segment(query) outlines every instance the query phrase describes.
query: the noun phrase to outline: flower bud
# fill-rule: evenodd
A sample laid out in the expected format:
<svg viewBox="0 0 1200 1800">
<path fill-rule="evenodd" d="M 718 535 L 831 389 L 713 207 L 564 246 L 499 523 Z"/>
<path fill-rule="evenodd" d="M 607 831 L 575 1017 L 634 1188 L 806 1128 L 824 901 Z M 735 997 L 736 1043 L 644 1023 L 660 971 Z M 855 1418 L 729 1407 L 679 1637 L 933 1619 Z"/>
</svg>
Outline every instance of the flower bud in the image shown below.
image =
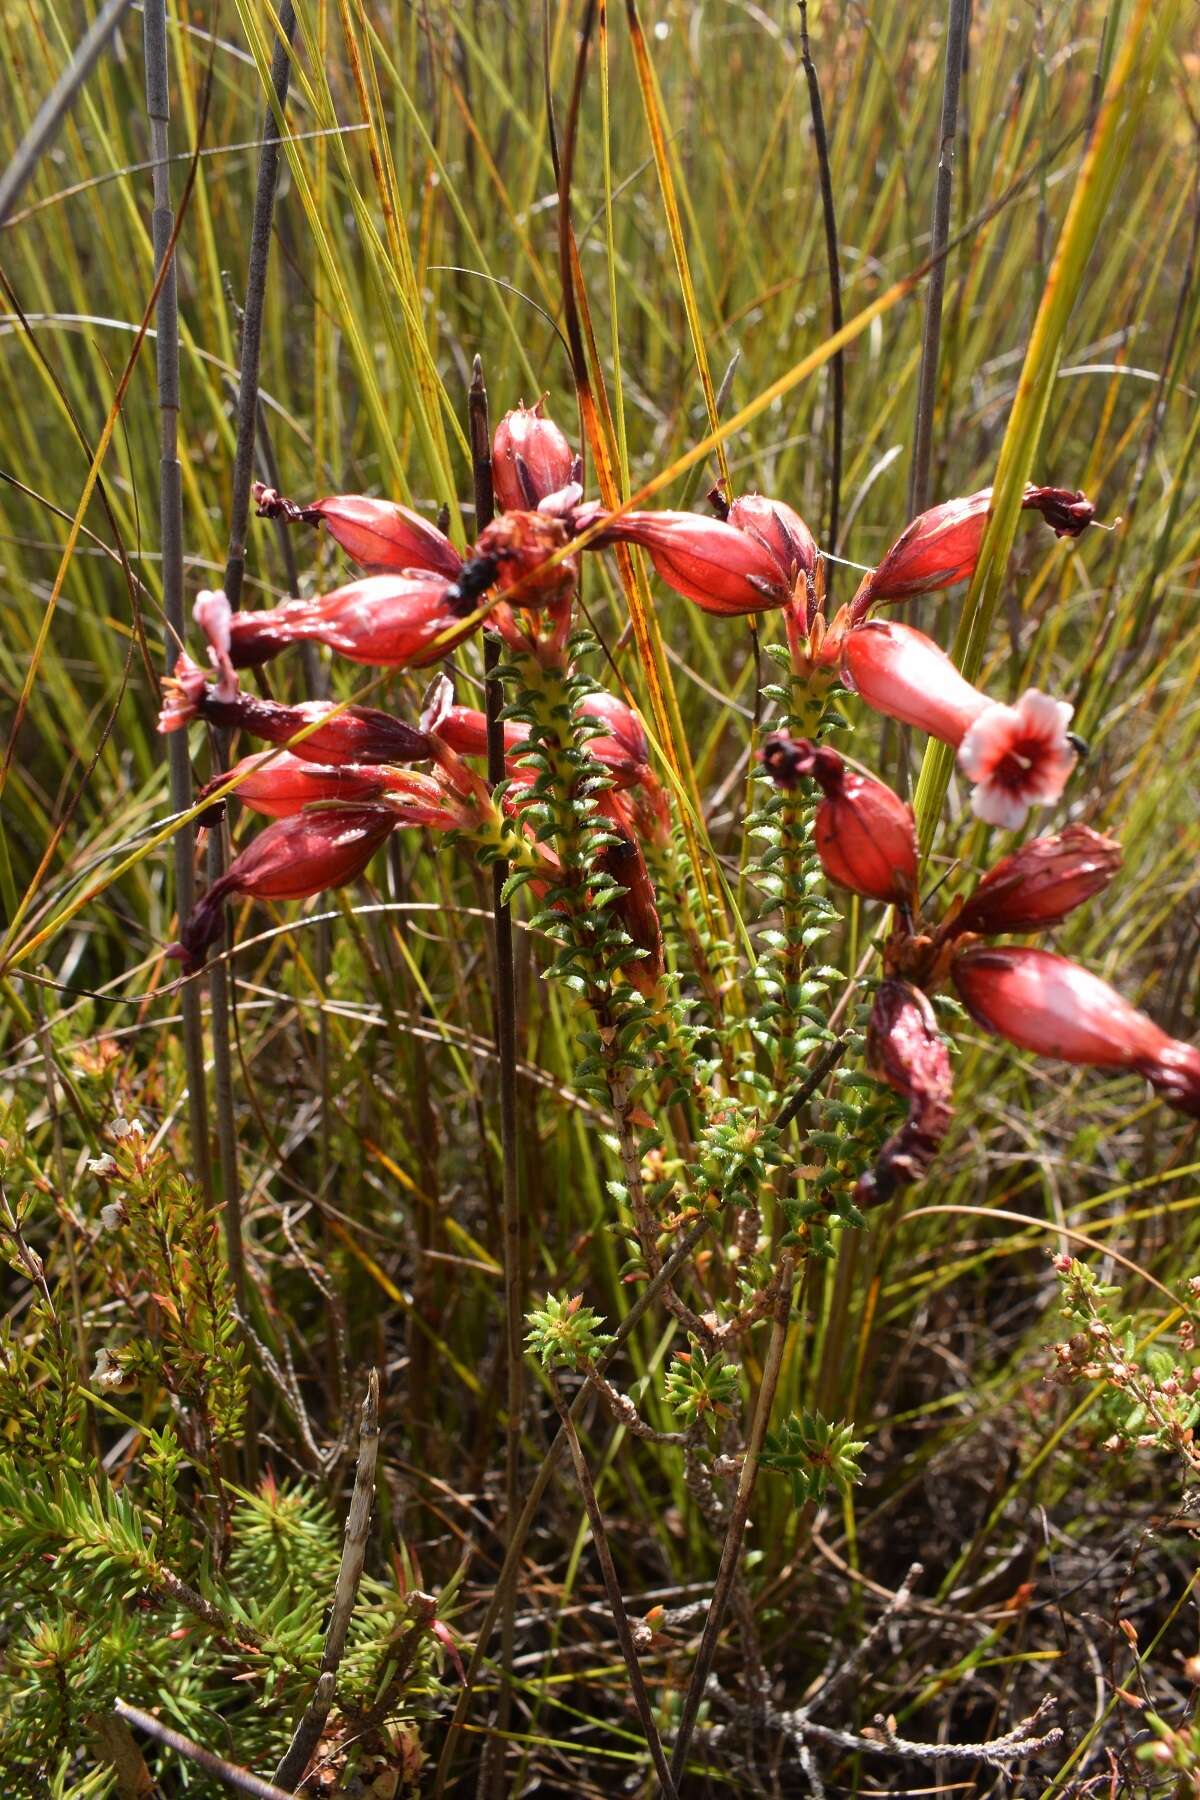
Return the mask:
<svg viewBox="0 0 1200 1800">
<path fill-rule="evenodd" d="M 788 604 L 792 591 L 773 549 L 734 524 L 710 516 L 681 512 L 632 511 L 616 518 L 592 540 L 594 547 L 617 542 L 634 542 L 645 548 L 656 570 L 667 585 L 708 612 L 724 616 L 756 613 Z"/>
<path fill-rule="evenodd" d="M 582 715 L 607 728 L 603 734 L 592 737 L 588 743 L 588 751 L 622 787 L 644 782 L 649 775 L 649 748 L 642 722 L 636 713 L 619 697 L 601 689 L 585 695 L 579 704 Z"/>
<path fill-rule="evenodd" d="M 182 927 L 180 941 L 167 951 L 192 974 L 202 965 L 208 949 L 220 934 L 223 903 L 232 894 L 271 900 L 302 899 L 346 884 L 358 877 L 398 822 L 396 814 L 378 807 L 337 806 L 277 819 L 236 856 L 227 871 L 213 882 Z"/>
<path fill-rule="evenodd" d="M 289 706 L 239 691 L 231 700 L 221 699 L 215 686 L 206 683 L 199 667 L 185 654 L 177 662 L 173 676 L 163 683 L 164 704 L 160 718 L 160 731 L 180 729 L 197 716 L 227 730 L 239 729 L 273 744 L 284 745 L 305 728 L 317 725 L 294 749 L 295 756 L 327 765 L 349 763 L 405 763 L 429 758 L 432 748 L 427 734 L 377 708 L 315 701 Z"/>
<path fill-rule="evenodd" d="M 251 489 L 260 517 L 325 525 L 330 535 L 351 558 L 373 571 L 433 571 L 452 581 L 458 574 L 463 559 L 443 532 L 403 505 L 363 495 L 330 496 L 307 505 L 297 505 L 258 481 Z"/>
<path fill-rule="evenodd" d="M 955 930 L 986 935 L 1035 930 L 1055 925 L 1086 900 L 1105 888 L 1121 866 L 1122 854 L 1119 844 L 1081 824 L 1072 824 L 1054 836 L 1032 839 L 1001 861 L 984 875 L 955 921 Z"/>
<path fill-rule="evenodd" d="M 1200 1050 L 1175 1040 L 1098 977 L 1065 958 L 1045 950 L 1014 946 L 973 946 L 958 953 L 951 963 L 952 980 L 969 1013 L 982 1027 L 1031 1052 L 1075 1064 L 1139 1070 L 1173 1107 L 1200 1117 Z"/>
<path fill-rule="evenodd" d="M 589 738 L 587 749 L 619 786 L 626 787 L 645 781 L 650 775 L 648 766 L 649 748 L 640 719 L 621 699 L 602 690 L 585 695 L 578 705 L 582 715 L 608 728 L 603 734 Z M 476 709 L 451 704 L 437 722 L 436 734 L 452 749 L 462 755 L 484 756 L 487 749 L 486 714 Z M 517 753 L 528 737 L 528 726 L 516 721 L 506 721 L 503 727 L 506 756 Z"/>
<path fill-rule="evenodd" d="M 870 1070 L 910 1102 L 910 1115 L 902 1128 L 885 1143 L 873 1167 L 857 1183 L 854 1198 L 859 1207 L 876 1206 L 889 1200 L 898 1188 L 919 1181 L 929 1168 L 952 1121 L 952 1082 L 948 1051 L 927 997 L 905 981 L 885 980 L 878 989 L 868 1028 L 867 1057 Z"/>
<path fill-rule="evenodd" d="M 438 719 L 435 728 L 438 737 L 459 755 L 484 756 L 487 752 L 487 721 L 484 712 L 453 703 Z M 506 721 L 503 725 L 503 737 L 506 754 L 515 750 L 528 738 L 528 726 L 516 721 Z"/>
<path fill-rule="evenodd" d="M 555 423 L 544 415 L 544 396 L 530 409 L 521 404 L 504 415 L 495 429 L 492 450 L 492 475 L 496 501 L 504 511 L 533 511 L 547 498 L 567 486 L 575 476 L 576 459 L 564 434 Z"/>
<path fill-rule="evenodd" d="M 308 641 L 321 643 L 356 662 L 379 667 L 404 668 L 424 666 L 444 656 L 477 627 L 463 616 L 474 608 L 462 602 L 454 586 L 431 574 L 391 574 L 365 577 L 312 600 L 291 599 L 263 612 L 236 612 L 229 618 L 229 654 L 235 668 L 258 666 L 291 644 Z"/>
<path fill-rule="evenodd" d="M 912 810 L 885 784 L 848 768 L 835 751 L 780 734 L 763 744 L 763 766 L 783 787 L 793 786 L 800 775 L 810 775 L 822 788 L 824 797 L 816 809 L 813 840 L 828 879 L 862 896 L 912 909 L 917 901 L 918 848 Z"/>
</svg>

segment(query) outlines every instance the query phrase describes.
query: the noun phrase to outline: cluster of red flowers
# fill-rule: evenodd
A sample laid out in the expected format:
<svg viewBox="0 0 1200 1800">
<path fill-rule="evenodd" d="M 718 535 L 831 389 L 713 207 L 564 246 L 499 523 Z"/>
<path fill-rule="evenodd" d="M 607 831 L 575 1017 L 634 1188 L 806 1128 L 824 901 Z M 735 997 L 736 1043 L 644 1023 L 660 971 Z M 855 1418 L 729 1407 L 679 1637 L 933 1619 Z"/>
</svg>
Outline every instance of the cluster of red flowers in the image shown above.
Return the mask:
<svg viewBox="0 0 1200 1800">
<path fill-rule="evenodd" d="M 884 952 L 885 978 L 877 990 L 868 1031 L 868 1059 L 874 1073 L 910 1102 L 910 1116 L 858 1184 L 855 1198 L 860 1207 L 877 1204 L 925 1174 L 951 1122 L 951 1072 L 947 1045 L 939 1032 L 928 996 L 948 980 L 977 1024 L 1028 1051 L 1070 1063 L 1135 1070 L 1178 1109 L 1200 1118 L 1200 1050 L 1171 1038 L 1107 984 L 1076 963 L 1041 948 L 981 942 L 998 935 L 1030 933 L 1052 927 L 1107 885 L 1122 864 L 1119 844 L 1076 822 L 1055 835 L 1029 840 L 986 872 L 969 896 L 956 898 L 933 930 L 921 928 L 916 828 L 911 809 L 882 781 L 850 769 L 835 751 L 780 734 L 768 740 L 760 755 L 770 777 L 785 789 L 811 778 L 822 790 L 813 825 L 816 847 L 828 879 L 858 895 L 894 905 L 896 922 Z"/>
<path fill-rule="evenodd" d="M 935 642 L 911 626 L 874 616 L 876 608 L 950 586 L 974 572 L 988 518 L 990 489 L 933 508 L 912 522 L 833 618 L 826 615 L 823 557 L 803 520 L 782 501 L 712 494 L 714 516 L 668 511 L 605 511 L 583 497 L 580 460 L 540 404 L 506 414 L 493 437 L 493 478 L 500 512 L 464 557 L 445 534 L 406 507 L 354 494 L 297 505 L 261 485 L 254 491 L 261 515 L 322 527 L 366 573 L 328 594 L 235 613 L 220 592 L 199 595 L 194 616 L 206 636 L 214 680 L 185 654 L 166 686 L 160 728 L 174 731 L 198 716 L 287 748 L 245 758 L 229 773 L 240 799 L 275 821 L 236 859 L 184 925 L 176 953 L 194 970 L 216 937 L 226 897 L 300 898 L 356 878 L 391 830 L 406 825 L 484 834 L 497 817 L 486 785 L 465 760 L 486 753 L 484 715 L 456 704 L 443 681 L 417 727 L 372 708 L 314 703 L 288 707 L 241 692 L 238 670 L 261 665 L 294 643 L 317 642 L 360 664 L 407 670 L 438 661 L 484 624 L 513 648 L 563 662 L 583 551 L 625 542 L 642 546 L 665 585 L 713 615 L 783 611 L 795 669 L 826 681 L 834 675 L 875 710 L 951 744 L 981 821 L 1017 829 L 1032 807 L 1058 799 L 1077 759 L 1069 706 L 1032 688 L 1009 706 L 969 684 Z M 815 821 L 816 845 L 830 879 L 897 909 L 870 1035 L 871 1066 L 912 1103 L 910 1119 L 860 1186 L 859 1201 L 876 1200 L 925 1170 L 950 1120 L 949 1061 L 926 995 L 948 979 L 976 1019 L 1029 1049 L 1068 1060 L 1140 1069 L 1174 1104 L 1200 1111 L 1200 1052 L 1176 1043 L 1092 976 L 1046 951 L 981 944 L 981 937 L 1048 926 L 1112 877 L 1120 853 L 1082 825 L 1029 843 L 999 864 L 932 934 L 918 930 L 917 855 L 911 813 L 895 794 L 827 749 L 777 736 L 761 752 L 768 771 L 785 787 L 810 778 L 823 790 Z M 618 696 L 597 692 L 583 704 L 598 728 L 588 748 L 612 781 L 600 804 L 616 840 L 607 861 L 621 888 L 620 916 L 645 958 L 627 971 L 646 990 L 663 971 L 657 911 L 641 845 L 665 839 L 669 818 L 639 718 Z M 1094 516 L 1080 492 L 1030 486 L 1023 502 L 1059 535 L 1079 536 Z M 526 727 L 507 724 L 505 816 L 517 825 L 533 776 L 521 760 Z M 553 853 L 536 845 L 550 879 Z"/>
</svg>

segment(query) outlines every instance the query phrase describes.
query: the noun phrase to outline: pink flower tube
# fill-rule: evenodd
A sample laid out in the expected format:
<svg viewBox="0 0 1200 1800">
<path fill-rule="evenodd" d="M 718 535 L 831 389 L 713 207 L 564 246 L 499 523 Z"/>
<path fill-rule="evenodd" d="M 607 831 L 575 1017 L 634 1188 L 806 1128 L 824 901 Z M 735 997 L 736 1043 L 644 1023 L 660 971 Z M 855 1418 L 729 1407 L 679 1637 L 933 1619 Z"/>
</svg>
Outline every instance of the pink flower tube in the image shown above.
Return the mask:
<svg viewBox="0 0 1200 1800">
<path fill-rule="evenodd" d="M 199 717 L 227 730 L 239 729 L 273 744 L 286 745 L 299 731 L 315 726 L 294 750 L 297 757 L 328 765 L 347 763 L 402 763 L 427 759 L 433 751 L 427 734 L 380 709 L 355 705 L 338 706 L 329 701 L 308 701 L 290 706 L 239 691 L 226 699 L 186 653 L 177 660 L 173 676 L 164 680 L 159 729 L 164 733 L 182 729 Z"/>
<path fill-rule="evenodd" d="M 588 739 L 588 750 L 619 786 L 629 786 L 653 780 L 648 766 L 649 748 L 640 719 L 620 698 L 604 692 L 594 692 L 581 699 L 580 710 L 586 717 L 608 728 L 603 734 Z M 461 755 L 484 756 L 487 749 L 486 714 L 474 708 L 450 705 L 437 721 L 437 736 Z M 503 728 L 506 756 L 517 754 L 528 736 L 528 727 L 517 721 L 505 721 Z"/>
<path fill-rule="evenodd" d="M 873 708 L 940 739 L 957 749 L 959 768 L 972 784 L 971 808 L 982 821 L 1016 830 L 1023 823 L 1031 807 L 1058 799 L 1074 767 L 1077 754 L 1068 733 L 1073 708 L 1031 688 L 1012 706 L 996 703 L 964 679 L 946 653 L 921 632 L 897 622 L 872 620 L 849 631 L 841 650 L 845 681 Z"/>
<path fill-rule="evenodd" d="M 530 409 L 521 404 L 504 415 L 495 429 L 492 448 L 492 474 L 496 500 L 504 511 L 533 511 L 544 500 L 566 488 L 575 478 L 577 459 L 560 427 L 544 414 L 544 396 Z"/>
<path fill-rule="evenodd" d="M 200 801 L 235 777 L 239 784 L 231 796 L 255 811 L 273 819 L 291 816 L 318 802 L 338 801 L 349 804 L 380 803 L 388 788 L 382 768 L 347 764 L 326 766 L 303 759 L 288 752 L 266 751 L 244 757 L 227 772 L 214 778 L 196 795 Z M 201 823 L 212 824 L 214 820 L 207 814 Z M 209 812 L 220 812 L 219 806 Z"/>
<path fill-rule="evenodd" d="M 860 1207 L 876 1206 L 889 1200 L 899 1188 L 919 1181 L 928 1170 L 952 1121 L 952 1078 L 947 1048 L 926 995 L 904 980 L 888 979 L 878 989 L 868 1028 L 867 1056 L 871 1071 L 909 1101 L 910 1113 L 902 1128 L 885 1143 L 872 1169 L 860 1177 L 853 1199 Z"/>
<path fill-rule="evenodd" d="M 770 553 L 778 566 L 781 578 L 792 591 L 800 577 L 812 578 L 815 574 L 819 555 L 817 544 L 805 521 L 786 503 L 758 494 L 748 494 L 733 501 L 725 515 L 727 522 L 752 538 Z"/>
<path fill-rule="evenodd" d="M 872 621 L 850 632 L 843 643 L 842 666 L 847 683 L 874 709 L 957 747 L 976 719 L 991 705 L 988 697 L 963 678 L 949 656 L 926 635 L 912 627 L 892 621 Z"/>
<path fill-rule="evenodd" d="M 852 603 L 853 618 L 858 622 L 872 605 L 946 588 L 974 574 L 988 519 L 993 492 L 990 486 L 968 496 L 954 498 L 929 509 L 914 519 L 891 547 L 877 568 L 865 577 Z M 1033 486 L 1027 485 L 1021 507 L 1038 511 L 1058 536 L 1078 537 L 1094 519 L 1094 508 L 1079 491 Z"/>
<path fill-rule="evenodd" d="M 988 935 L 1039 930 L 1055 925 L 1086 900 L 1103 890 L 1117 873 L 1123 858 L 1119 844 L 1081 824 L 1071 824 L 1055 836 L 1031 839 L 985 873 L 953 923 L 953 930 Z"/>
</svg>

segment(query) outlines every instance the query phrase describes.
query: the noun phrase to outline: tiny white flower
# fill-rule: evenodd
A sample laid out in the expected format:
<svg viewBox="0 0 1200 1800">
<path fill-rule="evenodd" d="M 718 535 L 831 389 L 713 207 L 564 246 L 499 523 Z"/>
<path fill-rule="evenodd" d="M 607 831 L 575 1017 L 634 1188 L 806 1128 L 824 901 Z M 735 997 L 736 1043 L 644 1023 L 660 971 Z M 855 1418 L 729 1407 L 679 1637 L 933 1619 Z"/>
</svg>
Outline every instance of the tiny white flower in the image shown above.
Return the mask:
<svg viewBox="0 0 1200 1800">
<path fill-rule="evenodd" d="M 105 1347 L 101 1347 L 97 1353 L 95 1364 L 91 1376 L 91 1381 L 95 1386 L 112 1391 L 121 1391 L 134 1385 L 133 1379 L 124 1371 L 115 1356 Z"/>
</svg>

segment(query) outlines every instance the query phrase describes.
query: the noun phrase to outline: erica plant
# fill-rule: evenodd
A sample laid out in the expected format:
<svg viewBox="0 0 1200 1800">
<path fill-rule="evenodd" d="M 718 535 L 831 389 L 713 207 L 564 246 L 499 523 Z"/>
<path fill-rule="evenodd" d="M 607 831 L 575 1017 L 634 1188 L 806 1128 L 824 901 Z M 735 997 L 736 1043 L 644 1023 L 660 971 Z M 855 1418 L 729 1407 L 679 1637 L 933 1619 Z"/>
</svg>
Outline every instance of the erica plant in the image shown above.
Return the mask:
<svg viewBox="0 0 1200 1800">
<path fill-rule="evenodd" d="M 1121 848 L 1074 816 L 1069 786 L 1081 752 L 1070 705 L 1033 687 L 1012 699 L 975 687 L 937 644 L 892 609 L 970 577 L 981 547 L 991 491 L 937 505 L 910 523 L 846 605 L 828 606 L 825 558 L 806 524 L 786 501 L 714 489 L 711 513 L 605 508 L 584 494 L 581 461 L 541 403 L 506 414 L 493 434 L 492 471 L 501 512 L 462 550 L 410 509 L 358 494 L 295 503 L 259 485 L 260 515 L 327 534 L 363 572 L 327 593 L 234 612 L 220 593 L 203 593 L 194 606 L 212 673 L 185 653 L 165 689 L 160 728 L 174 732 L 201 718 L 272 746 L 245 754 L 210 791 L 272 818 L 202 898 L 172 953 L 198 972 L 231 899 L 297 900 L 358 879 L 394 832 L 435 832 L 452 854 L 504 868 L 503 898 L 522 910 L 542 975 L 565 997 L 579 1051 L 573 1080 L 598 1121 L 614 1230 L 625 1243 L 624 1280 L 646 1286 L 683 1334 L 657 1401 L 635 1400 L 605 1374 L 615 1339 L 582 1294 L 552 1295 L 529 1315 L 529 1342 L 552 1375 L 576 1473 L 589 1482 L 561 1385 L 580 1382 L 633 1435 L 679 1446 L 693 1503 L 726 1548 L 716 1612 L 733 1599 L 748 1654 L 756 1654 L 738 1551 L 758 1468 L 778 1468 L 808 1500 L 855 1481 L 863 1444 L 812 1408 L 772 1419 L 773 1379 L 748 1412 L 739 1373 L 760 1324 L 785 1331 L 798 1268 L 836 1255 L 845 1235 L 933 1169 L 953 1124 L 953 1042 L 974 1024 L 1037 1056 L 1140 1074 L 1172 1107 L 1200 1117 L 1200 1055 L 1076 963 L 1019 939 L 1054 928 L 1118 877 Z M 764 646 L 779 675 L 762 689 L 757 802 L 741 822 L 754 856 L 735 849 L 754 916 L 754 957 L 745 964 L 693 889 L 680 796 L 624 684 L 618 692 L 579 604 L 587 567 L 618 544 L 643 550 L 661 583 L 664 620 L 676 597 L 722 620 L 779 615 L 783 633 Z M 970 810 L 957 821 L 1019 832 L 1035 809 L 1057 805 L 1068 818 L 1048 835 L 988 847 L 983 873 L 939 887 L 922 863 L 910 806 L 829 739 L 848 732 L 866 708 L 952 746 Z M 283 705 L 244 690 L 242 675 L 305 643 L 380 671 L 426 670 L 468 653 L 481 634 L 499 644 L 504 779 L 486 782 L 487 719 L 440 673 L 408 718 L 356 703 Z M 822 959 L 848 894 L 879 909 L 874 952 L 853 972 Z M 1060 536 L 1080 537 L 1093 515 L 1081 492 L 1029 486 L 1023 503 Z M 697 1709 L 690 1697 L 671 1765 L 679 1772 Z M 670 1779 L 651 1720 L 649 1747 L 665 1783 Z"/>
</svg>

